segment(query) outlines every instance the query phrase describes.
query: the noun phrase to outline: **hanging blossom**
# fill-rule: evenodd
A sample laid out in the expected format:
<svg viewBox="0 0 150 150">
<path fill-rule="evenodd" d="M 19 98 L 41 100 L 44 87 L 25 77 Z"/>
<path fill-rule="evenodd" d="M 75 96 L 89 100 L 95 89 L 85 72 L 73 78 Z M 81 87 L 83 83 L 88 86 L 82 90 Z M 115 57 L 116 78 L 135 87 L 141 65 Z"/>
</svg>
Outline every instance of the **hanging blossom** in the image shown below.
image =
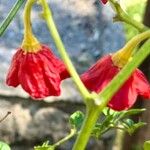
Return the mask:
<svg viewBox="0 0 150 150">
<path fill-rule="evenodd" d="M 68 72 L 64 64 L 60 59 L 55 56 L 51 50 L 51 49 L 44 45 L 40 44 L 38 40 L 35 37 L 32 32 L 31 24 L 30 22 L 31 8 L 35 1 L 34 0 L 30 0 L 26 2 L 26 5 L 24 11 L 24 29 L 25 27 L 24 37 L 21 48 L 20 47 L 14 55 L 7 75 L 6 80 L 7 85 L 11 86 L 16 87 L 20 84 L 24 90 L 32 96 L 30 97 L 36 98 L 34 99 L 39 99 L 43 98 L 47 96 L 59 96 L 60 94 L 60 84 L 63 79 L 67 78 L 68 74 Z"/>
<path fill-rule="evenodd" d="M 104 88 L 105 88 L 110 81 L 116 76 L 121 69 L 131 58 L 132 51 L 127 49 L 123 50 L 121 50 L 113 54 L 107 55 L 97 61 L 91 68 L 81 75 L 81 79 L 87 88 L 91 91 L 98 93 Z M 112 98 L 108 103 L 108 107 L 109 107 L 115 110 L 119 111 L 128 109 L 133 106 L 133 105 L 136 101 L 138 95 L 142 96 L 146 99 L 150 99 L 150 84 L 147 80 L 143 73 L 138 69 L 136 69 L 129 78 Z"/>
<path fill-rule="evenodd" d="M 63 79 L 67 78 L 68 74 L 68 73 L 64 64 L 60 59 L 56 57 L 48 47 L 44 45 L 40 45 L 40 47 L 37 52 L 37 50 L 32 51 L 33 49 L 29 51 L 22 49 L 24 48 L 19 48 L 15 54 L 14 55 L 7 76 L 6 81 L 7 85 L 11 86 L 16 87 L 20 84 L 24 90 L 28 93 L 34 98 L 39 99 L 43 98 L 47 96 L 56 96 L 60 95 L 60 84 Z"/>
</svg>

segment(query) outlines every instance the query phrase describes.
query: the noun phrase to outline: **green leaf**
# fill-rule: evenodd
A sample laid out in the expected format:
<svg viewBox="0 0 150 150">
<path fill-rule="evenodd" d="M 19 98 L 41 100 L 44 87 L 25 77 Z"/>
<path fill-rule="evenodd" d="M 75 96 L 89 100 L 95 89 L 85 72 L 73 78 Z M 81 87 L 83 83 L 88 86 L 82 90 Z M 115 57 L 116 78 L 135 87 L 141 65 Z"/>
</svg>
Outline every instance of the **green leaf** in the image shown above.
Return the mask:
<svg viewBox="0 0 150 150">
<path fill-rule="evenodd" d="M 23 4 L 25 0 L 17 0 L 13 7 L 10 11 L 8 15 L 5 20 L 4 20 L 0 26 L 0 36 L 2 36 L 2 35 L 5 31 L 13 19 L 16 15 L 18 11 L 21 7 Z"/>
<path fill-rule="evenodd" d="M 100 123 L 96 123 L 95 127 L 94 127 L 91 135 L 97 137 L 95 138 L 100 138 L 100 137 L 102 134 L 103 133 L 109 129 L 110 129 L 110 125 L 113 123 L 114 115 L 114 114 L 110 115 L 107 115 L 104 120 Z"/>
<path fill-rule="evenodd" d="M 78 129 L 80 129 L 81 126 L 83 122 L 85 117 L 83 113 L 81 111 L 77 111 L 71 115 L 69 119 L 69 121 L 72 127 L 74 127 Z"/>
<path fill-rule="evenodd" d="M 135 115 L 140 113 L 146 110 L 144 109 L 133 109 L 125 111 L 119 111 L 121 112 L 115 111 L 113 110 L 107 107 L 106 107 L 103 112 L 105 116 L 104 115 L 105 119 L 101 120 L 101 122 L 96 124 L 95 127 L 94 127 L 91 135 L 97 138 L 101 137 L 101 136 L 109 130 L 113 128 L 118 128 L 118 127 L 123 130 L 127 132 L 131 135 L 131 134 L 136 131 L 135 130 L 143 126 L 144 125 L 146 124 L 142 122 L 136 123 L 134 123 L 134 121 L 130 119 L 127 118 L 128 117 L 132 115 Z M 126 117 L 127 119 L 125 119 Z"/>
<path fill-rule="evenodd" d="M 8 144 L 4 143 L 5 142 L 0 141 L 0 150 L 11 150 L 11 149 Z"/>
<path fill-rule="evenodd" d="M 147 124 L 143 122 L 138 122 L 140 123 L 136 123 L 132 125 L 132 126 L 127 129 L 127 132 L 131 135 L 138 129 L 143 126 Z"/>
<path fill-rule="evenodd" d="M 144 144 L 144 150 L 150 150 L 150 141 L 146 141 Z"/>
<path fill-rule="evenodd" d="M 129 117 L 129 116 L 138 114 L 143 112 L 147 109 L 129 109 L 131 110 L 123 111 L 122 110 L 121 115 L 120 119 L 123 118 Z"/>
<path fill-rule="evenodd" d="M 101 134 L 101 124 L 96 124 L 92 131 L 91 135 L 97 138 L 99 138 Z"/>
</svg>

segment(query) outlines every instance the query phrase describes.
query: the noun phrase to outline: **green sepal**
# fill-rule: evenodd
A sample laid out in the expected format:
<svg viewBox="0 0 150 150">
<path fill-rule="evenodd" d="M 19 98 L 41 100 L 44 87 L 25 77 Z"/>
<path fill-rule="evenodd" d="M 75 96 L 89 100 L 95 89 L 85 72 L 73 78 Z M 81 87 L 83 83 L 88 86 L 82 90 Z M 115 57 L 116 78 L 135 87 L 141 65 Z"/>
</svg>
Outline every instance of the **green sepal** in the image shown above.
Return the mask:
<svg viewBox="0 0 150 150">
<path fill-rule="evenodd" d="M 122 124 L 124 127 L 125 131 L 129 133 L 129 135 L 132 135 L 136 130 L 145 125 L 147 124 L 144 122 L 142 122 L 134 123 L 133 120 L 129 119 L 126 119 L 126 121 L 123 121 Z"/>
<path fill-rule="evenodd" d="M 126 118 L 132 115 L 135 115 L 143 112 L 147 109 L 143 108 L 145 109 L 132 109 L 124 111 L 121 111 L 120 113 L 121 115 L 120 120 L 122 118 Z"/>
</svg>

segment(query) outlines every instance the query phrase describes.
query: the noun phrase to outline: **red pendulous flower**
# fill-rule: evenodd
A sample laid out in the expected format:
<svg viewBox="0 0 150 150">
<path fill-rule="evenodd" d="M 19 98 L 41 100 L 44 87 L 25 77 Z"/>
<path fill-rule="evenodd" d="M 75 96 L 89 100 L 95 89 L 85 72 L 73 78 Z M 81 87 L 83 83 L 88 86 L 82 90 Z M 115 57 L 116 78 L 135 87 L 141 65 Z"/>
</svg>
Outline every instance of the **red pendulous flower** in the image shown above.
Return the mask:
<svg viewBox="0 0 150 150">
<path fill-rule="evenodd" d="M 109 107 L 115 110 L 119 110 L 118 111 L 127 109 L 131 107 L 135 102 L 138 95 L 140 95 L 147 99 L 150 99 L 150 85 L 146 79 L 143 73 L 138 69 L 136 69 L 132 74 L 129 79 L 125 82 L 119 90 L 112 98 L 108 104 Z M 94 91 L 98 93 L 107 85 L 120 70 L 120 67 L 116 66 L 115 63 L 115 59 L 113 59 L 112 55 L 107 55 L 101 59 L 95 64 L 87 71 L 81 75 L 81 78 L 86 87 L 91 91 Z"/>
<path fill-rule="evenodd" d="M 62 80 L 68 77 L 69 75 L 63 62 L 53 54 L 51 50 L 47 46 L 41 45 L 39 50 L 35 52 L 31 51 L 33 52 L 26 51 L 21 48 L 17 50 L 17 51 L 13 57 L 9 71 L 7 76 L 6 83 L 10 86 L 16 87 L 20 84 L 25 91 L 31 95 L 31 97 L 36 98 L 43 98 L 47 96 L 56 96 L 60 95 L 60 86 L 61 80 Z"/>
<path fill-rule="evenodd" d="M 47 96 L 59 96 L 60 94 L 60 85 L 61 81 L 69 76 L 68 72 L 63 62 L 53 54 L 53 52 L 48 47 L 41 44 L 40 43 L 36 38 L 32 32 L 31 22 L 30 20 L 31 12 L 31 8 L 34 3 L 33 1 L 27 1 L 27 2 L 24 9 L 24 36 L 21 48 L 19 48 L 13 57 L 10 68 L 9 69 L 6 80 L 7 85 L 11 86 L 16 87 L 20 84 L 24 90 L 28 93 L 34 98 L 39 99 L 43 98 Z"/>
<path fill-rule="evenodd" d="M 102 3 L 105 4 L 109 1 L 107 0 L 101 0 Z"/>
</svg>

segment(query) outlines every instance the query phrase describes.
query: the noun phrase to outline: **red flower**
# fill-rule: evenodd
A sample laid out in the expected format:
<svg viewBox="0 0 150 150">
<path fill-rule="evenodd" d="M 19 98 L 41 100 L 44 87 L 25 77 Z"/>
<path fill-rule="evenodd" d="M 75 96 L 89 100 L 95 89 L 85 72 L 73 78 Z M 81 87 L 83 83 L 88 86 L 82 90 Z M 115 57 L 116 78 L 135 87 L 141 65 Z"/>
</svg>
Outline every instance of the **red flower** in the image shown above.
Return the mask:
<svg viewBox="0 0 150 150">
<path fill-rule="evenodd" d="M 131 76 L 123 85 L 119 90 L 112 98 L 108 104 L 109 107 L 115 110 L 119 110 L 118 111 L 130 108 L 135 102 L 138 95 L 140 95 L 148 99 L 150 99 L 150 85 L 146 79 L 144 75 L 140 70 L 136 69 Z M 112 62 L 112 57 L 111 55 L 107 55 L 101 59 L 95 64 L 87 71 L 81 75 L 81 78 L 86 87 L 91 91 L 94 91 L 98 93 L 107 85 L 120 70 L 120 68 L 114 65 L 113 60 Z"/>
<path fill-rule="evenodd" d="M 21 48 L 17 50 L 17 51 L 13 57 L 6 80 L 6 83 L 10 86 L 16 87 L 20 84 L 25 91 L 31 95 L 31 97 L 36 98 L 43 98 L 47 96 L 56 96 L 60 95 L 60 85 L 61 81 L 69 76 L 65 66 L 63 62 L 53 54 L 51 50 L 46 46 L 42 45 L 40 50 L 36 52 L 26 52 L 22 49 Z"/>
<path fill-rule="evenodd" d="M 101 0 L 102 3 L 105 4 L 109 1 L 107 0 Z"/>
</svg>

